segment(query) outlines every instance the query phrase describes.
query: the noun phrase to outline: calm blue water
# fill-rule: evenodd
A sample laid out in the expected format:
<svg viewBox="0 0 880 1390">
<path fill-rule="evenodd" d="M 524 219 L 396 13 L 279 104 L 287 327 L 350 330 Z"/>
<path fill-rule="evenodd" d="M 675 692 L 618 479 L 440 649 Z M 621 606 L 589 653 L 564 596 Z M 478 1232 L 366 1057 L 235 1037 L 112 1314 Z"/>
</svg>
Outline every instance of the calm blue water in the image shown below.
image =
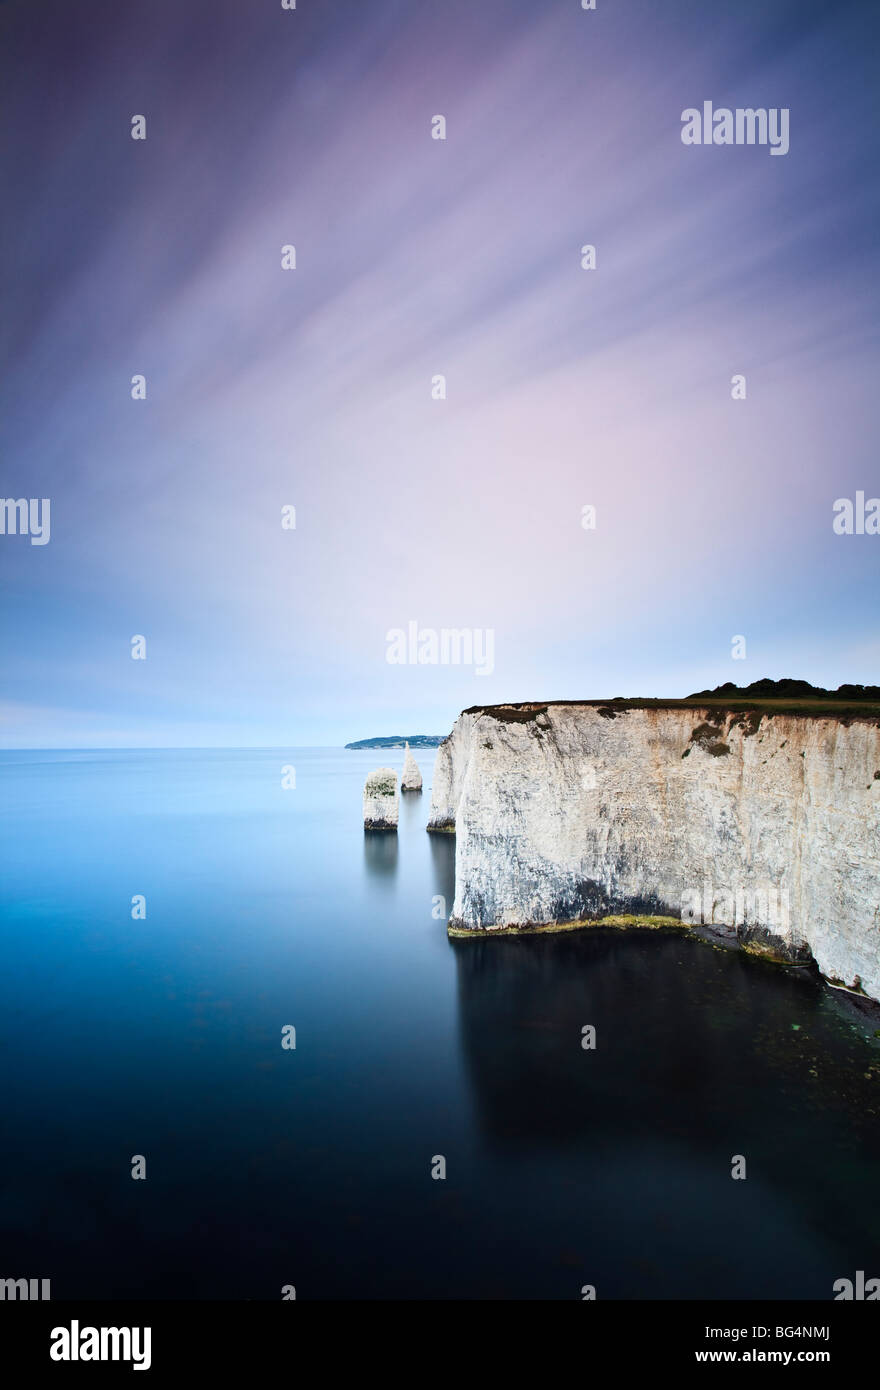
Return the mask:
<svg viewBox="0 0 880 1390">
<path fill-rule="evenodd" d="M 277 1298 L 292 1283 L 299 1297 L 579 1298 L 582 1283 L 595 1284 L 599 1297 L 830 1297 L 835 1278 L 880 1274 L 878 1094 L 880 1059 L 870 1024 L 852 1020 L 815 980 L 673 935 L 603 932 L 451 943 L 431 911 L 434 894 L 452 901 L 454 840 L 425 834 L 429 794 L 403 800 L 399 837 L 364 836 L 360 819 L 363 778 L 376 764 L 402 765 L 402 753 L 309 750 L 0 753 L 2 1148 L 0 1160 L 0 1277 L 51 1277 L 53 1297 Z M 748 1180 L 730 1179 L 731 1155 L 746 1155 Z M 146 1156 L 147 1181 L 131 1180 L 131 1155 Z M 581 1050 L 581 1027 L 597 1026 L 597 1051 Z M 131 920 L 131 896 L 146 895 L 147 920 Z M 446 1156 L 447 1180 L 431 1180 L 431 1156 Z M 296 765 L 296 790 L 281 790 L 281 766 Z M 281 1050 L 281 1028 L 296 1026 L 296 1051 Z M 429 787 L 433 751 L 418 757 Z"/>
</svg>

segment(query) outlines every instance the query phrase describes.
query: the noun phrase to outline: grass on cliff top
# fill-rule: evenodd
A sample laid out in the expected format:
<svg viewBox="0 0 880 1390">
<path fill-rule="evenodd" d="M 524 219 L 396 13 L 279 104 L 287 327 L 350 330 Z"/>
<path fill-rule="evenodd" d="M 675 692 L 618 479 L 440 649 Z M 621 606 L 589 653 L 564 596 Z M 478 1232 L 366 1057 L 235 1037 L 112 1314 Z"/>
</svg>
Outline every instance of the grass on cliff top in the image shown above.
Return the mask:
<svg viewBox="0 0 880 1390">
<path fill-rule="evenodd" d="M 766 716 L 783 715 L 795 717 L 836 718 L 842 723 L 865 722 L 880 724 L 880 702 L 817 697 L 713 696 L 678 698 L 631 698 L 564 700 L 469 707 L 464 713 L 475 714 L 487 713 L 506 723 L 532 722 L 537 715 L 555 705 L 569 707 L 595 707 L 611 716 L 630 709 L 680 709 L 711 710 L 723 714 L 754 711 Z"/>
<path fill-rule="evenodd" d="M 835 718 L 846 724 L 855 720 L 880 724 L 880 685 L 842 684 L 835 690 L 815 686 L 803 679 L 786 677 L 778 680 L 763 678 L 741 687 L 729 681 L 712 689 L 704 689 L 682 698 L 640 697 L 512 703 L 500 705 L 472 707 L 464 713 L 490 713 L 504 722 L 531 722 L 551 705 L 594 707 L 605 717 L 614 718 L 617 713 L 631 709 L 688 709 L 726 714 L 754 713 L 771 717 L 775 715 Z"/>
<path fill-rule="evenodd" d="M 365 794 L 373 796 L 393 796 L 397 788 L 397 782 L 396 773 L 389 769 L 380 769 L 368 775 L 365 785 Z"/>
</svg>

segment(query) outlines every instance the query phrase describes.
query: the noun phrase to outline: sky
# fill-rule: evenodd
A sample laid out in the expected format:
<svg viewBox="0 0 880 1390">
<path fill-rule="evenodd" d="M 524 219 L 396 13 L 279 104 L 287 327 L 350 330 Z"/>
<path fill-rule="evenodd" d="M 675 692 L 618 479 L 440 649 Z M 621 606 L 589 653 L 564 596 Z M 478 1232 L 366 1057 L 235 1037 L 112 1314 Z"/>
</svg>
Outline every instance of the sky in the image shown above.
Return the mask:
<svg viewBox="0 0 880 1390">
<path fill-rule="evenodd" d="M 685 694 L 726 681 L 792 676 L 827 685 L 880 682 L 879 536 L 834 534 L 834 500 L 878 495 L 878 9 L 865 1 L 601 0 L 588 12 L 575 0 L 300 0 L 295 11 L 255 0 L 4 3 L 0 9 L 5 114 L 0 129 L 3 319 L 0 328 L 0 494 L 51 501 L 49 543 L 0 534 L 0 747 L 331 745 L 380 734 L 447 733 L 460 709 L 481 702 Z M 682 111 L 716 107 L 788 109 L 791 148 L 683 144 Z M 453 629 L 492 643 L 489 663 L 390 662 L 390 633 L 414 625 L 423 636 Z M 581 246 L 596 246 L 596 269 L 582 269 Z M 131 139 L 133 115 L 145 116 L 146 140 Z M 295 245 L 296 269 L 282 269 L 283 246 Z M 136 374 L 146 377 L 146 399 L 131 398 Z"/>
</svg>

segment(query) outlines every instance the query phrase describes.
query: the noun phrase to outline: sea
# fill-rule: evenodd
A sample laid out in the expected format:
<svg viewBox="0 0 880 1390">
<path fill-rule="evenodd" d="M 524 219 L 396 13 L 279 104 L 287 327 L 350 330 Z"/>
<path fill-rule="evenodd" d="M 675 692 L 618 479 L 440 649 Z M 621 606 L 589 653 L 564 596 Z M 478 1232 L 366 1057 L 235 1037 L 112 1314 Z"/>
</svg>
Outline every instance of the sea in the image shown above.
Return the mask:
<svg viewBox="0 0 880 1390">
<path fill-rule="evenodd" d="M 596 928 L 556 935 L 449 940 L 446 925 L 454 894 L 455 836 L 426 834 L 434 750 L 417 750 L 426 792 L 402 797 L 398 834 L 363 832 L 361 797 L 366 774 L 380 764 L 402 769 L 403 750 L 234 749 L 0 752 L 0 1015 L 3 1137 L 0 1146 L 0 1277 L 51 1279 L 52 1299 L 353 1299 L 656 1299 L 832 1299 L 835 1280 L 880 1275 L 880 1043 L 873 1022 L 812 976 L 673 933 Z"/>
</svg>

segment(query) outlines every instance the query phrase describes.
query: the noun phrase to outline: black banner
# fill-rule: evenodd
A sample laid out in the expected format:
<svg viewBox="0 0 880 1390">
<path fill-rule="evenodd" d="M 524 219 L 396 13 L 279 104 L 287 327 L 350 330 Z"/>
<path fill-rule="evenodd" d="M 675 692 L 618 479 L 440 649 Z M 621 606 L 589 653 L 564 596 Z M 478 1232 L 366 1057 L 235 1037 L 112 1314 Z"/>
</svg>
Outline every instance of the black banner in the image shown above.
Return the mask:
<svg viewBox="0 0 880 1390">
<path fill-rule="evenodd" d="M 415 1373 L 442 1371 L 445 1358 L 461 1373 L 462 1336 L 478 1336 L 485 1355 L 502 1361 L 541 1348 L 554 1360 L 556 1353 L 541 1337 L 551 1330 L 564 1350 L 571 1336 L 591 1363 L 612 1360 L 622 1371 L 676 1372 L 692 1367 L 707 1374 L 731 1366 L 821 1367 L 839 1376 L 862 1368 L 877 1342 L 878 1309 L 854 1302 L 677 1303 L 587 1302 L 576 1310 L 555 1304 L 455 1303 L 455 1324 L 450 1324 L 447 1304 L 358 1302 L 339 1304 L 290 1301 L 274 1307 L 265 1303 L 57 1302 L 6 1304 L 0 1312 L 0 1373 L 7 1375 L 16 1365 L 26 1384 L 33 1373 L 56 1377 L 147 1372 L 161 1380 L 170 1374 L 228 1373 L 276 1366 L 297 1377 L 318 1355 L 328 1371 L 357 1356 L 363 1374 L 380 1364 L 399 1373 L 412 1354 L 404 1348 L 422 1347 Z"/>
</svg>

